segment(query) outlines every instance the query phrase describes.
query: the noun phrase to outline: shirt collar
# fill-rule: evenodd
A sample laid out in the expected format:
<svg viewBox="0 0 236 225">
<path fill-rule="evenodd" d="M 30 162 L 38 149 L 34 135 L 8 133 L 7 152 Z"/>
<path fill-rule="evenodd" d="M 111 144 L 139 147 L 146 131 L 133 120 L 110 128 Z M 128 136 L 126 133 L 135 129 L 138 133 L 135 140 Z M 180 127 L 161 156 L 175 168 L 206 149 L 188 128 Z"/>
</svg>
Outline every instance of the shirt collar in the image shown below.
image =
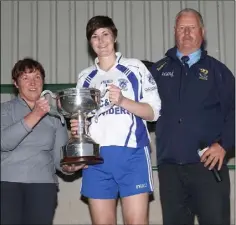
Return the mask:
<svg viewBox="0 0 236 225">
<path fill-rule="evenodd" d="M 17 95 L 17 100 L 22 104 L 26 106 L 27 106 L 27 104 L 25 100 L 20 96 L 20 94 Z"/>
<path fill-rule="evenodd" d="M 122 59 L 122 54 L 119 52 L 114 53 L 116 54 L 116 61 L 113 67 L 117 65 L 118 64 L 119 64 L 121 57 Z M 97 70 L 101 70 L 98 64 L 99 62 L 99 60 L 97 56 L 95 59 L 95 65 L 97 69 Z"/>
<path fill-rule="evenodd" d="M 19 93 L 16 98 L 17 101 L 21 104 L 27 107 L 31 110 L 28 104 L 20 95 Z"/>
<path fill-rule="evenodd" d="M 198 61 L 199 61 L 199 60 L 201 57 L 201 49 L 199 49 L 194 52 L 188 55 L 189 57 L 189 61 L 187 62 L 189 66 L 190 67 Z M 181 60 L 181 58 L 183 55 L 177 48 L 176 56 Z"/>
</svg>

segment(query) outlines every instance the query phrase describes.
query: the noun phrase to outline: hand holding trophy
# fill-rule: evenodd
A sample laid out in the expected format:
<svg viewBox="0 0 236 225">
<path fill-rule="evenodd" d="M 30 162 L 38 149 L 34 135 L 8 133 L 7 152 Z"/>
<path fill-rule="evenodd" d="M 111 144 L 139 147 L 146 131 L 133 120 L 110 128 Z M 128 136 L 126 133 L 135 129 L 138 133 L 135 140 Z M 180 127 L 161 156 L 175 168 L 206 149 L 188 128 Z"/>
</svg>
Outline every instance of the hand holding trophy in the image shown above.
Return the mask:
<svg viewBox="0 0 236 225">
<path fill-rule="evenodd" d="M 56 99 L 56 103 L 57 109 L 53 109 L 52 106 L 49 114 L 61 117 L 61 122 L 64 123 L 64 117 L 73 120 L 74 118 L 77 122 L 78 127 L 77 131 L 77 135 L 73 135 L 65 146 L 62 146 L 62 155 L 61 166 L 65 165 L 69 166 L 73 165 L 78 166 L 82 164 L 89 165 L 103 163 L 103 159 L 99 154 L 99 145 L 89 136 L 88 131 L 88 125 L 87 118 L 92 115 L 96 117 L 102 113 L 100 107 L 101 91 L 95 88 L 70 88 L 62 90 L 56 93 L 46 90 L 41 93 L 41 96 L 44 96 L 49 93 L 52 98 Z"/>
</svg>

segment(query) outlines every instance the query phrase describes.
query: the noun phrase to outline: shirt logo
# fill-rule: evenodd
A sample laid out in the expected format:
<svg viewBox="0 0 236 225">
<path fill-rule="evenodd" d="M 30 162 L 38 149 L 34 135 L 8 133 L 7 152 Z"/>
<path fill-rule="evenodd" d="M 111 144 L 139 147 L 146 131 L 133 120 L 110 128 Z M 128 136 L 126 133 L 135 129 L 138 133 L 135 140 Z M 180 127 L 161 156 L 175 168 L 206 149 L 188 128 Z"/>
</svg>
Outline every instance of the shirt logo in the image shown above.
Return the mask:
<svg viewBox="0 0 236 225">
<path fill-rule="evenodd" d="M 208 80 L 208 70 L 204 69 L 205 68 L 200 68 L 199 71 L 199 79 L 202 80 Z"/>
<path fill-rule="evenodd" d="M 104 84 L 107 86 L 109 84 L 113 83 L 113 80 L 103 80 L 102 82 L 101 80 L 101 85 L 105 85 Z"/>
<path fill-rule="evenodd" d="M 153 86 L 151 87 L 145 88 L 145 90 L 146 92 L 153 91 L 157 89 L 157 86 Z"/>
<path fill-rule="evenodd" d="M 157 68 L 158 71 L 160 71 L 164 66 L 167 62 L 165 62 L 158 67 Z"/>
<path fill-rule="evenodd" d="M 149 83 L 152 83 L 150 84 L 155 85 L 155 81 L 152 75 L 149 73 L 148 75 L 148 79 Z"/>
<path fill-rule="evenodd" d="M 118 79 L 119 84 L 118 84 L 121 90 L 126 91 L 128 90 L 127 85 L 128 81 L 125 79 Z"/>
<path fill-rule="evenodd" d="M 174 72 L 173 71 L 171 72 L 162 72 L 161 76 L 168 77 L 174 77 Z"/>
<path fill-rule="evenodd" d="M 144 184 L 140 184 L 136 185 L 136 189 L 140 189 L 145 188 L 147 187 L 147 183 L 142 183 Z"/>
</svg>

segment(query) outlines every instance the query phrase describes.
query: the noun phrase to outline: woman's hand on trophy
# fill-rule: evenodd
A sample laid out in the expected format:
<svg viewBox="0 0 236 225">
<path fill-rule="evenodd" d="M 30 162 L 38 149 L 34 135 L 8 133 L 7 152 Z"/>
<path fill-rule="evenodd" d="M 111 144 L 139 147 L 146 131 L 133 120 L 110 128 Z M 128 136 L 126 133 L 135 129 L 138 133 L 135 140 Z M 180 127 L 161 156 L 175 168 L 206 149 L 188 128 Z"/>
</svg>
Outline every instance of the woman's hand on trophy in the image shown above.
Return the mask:
<svg viewBox="0 0 236 225">
<path fill-rule="evenodd" d="M 71 131 L 71 135 L 75 137 L 78 137 L 79 129 L 79 123 L 77 119 L 71 119 L 70 121 Z M 87 128 L 91 123 L 87 118 L 85 121 L 85 127 L 86 125 L 85 129 L 86 127 L 85 132 L 87 129 Z"/>
<path fill-rule="evenodd" d="M 71 129 L 71 133 L 73 136 L 77 136 L 78 132 L 78 128 L 79 130 L 78 125 L 79 125 L 78 120 L 74 119 L 71 119 L 70 122 Z"/>
<path fill-rule="evenodd" d="M 50 107 L 47 99 L 44 98 L 46 97 L 42 97 L 36 101 L 33 109 L 32 112 L 35 116 L 37 116 L 41 118 L 47 113 L 50 111 Z"/>
<path fill-rule="evenodd" d="M 68 173 L 72 174 L 77 171 L 88 167 L 88 165 L 83 164 L 77 165 L 73 164 L 71 165 L 63 165 L 62 167 L 62 171 Z"/>
<path fill-rule="evenodd" d="M 50 111 L 50 107 L 48 102 L 49 101 L 42 97 L 36 101 L 34 107 L 30 113 L 24 117 L 25 123 L 26 123 L 28 127 L 33 128 L 41 119 L 43 117 Z"/>
<path fill-rule="evenodd" d="M 112 84 L 110 85 L 109 86 L 109 99 L 111 103 L 116 105 L 119 106 L 120 106 L 124 98 L 124 95 L 123 97 L 122 92 L 120 88 Z"/>
</svg>

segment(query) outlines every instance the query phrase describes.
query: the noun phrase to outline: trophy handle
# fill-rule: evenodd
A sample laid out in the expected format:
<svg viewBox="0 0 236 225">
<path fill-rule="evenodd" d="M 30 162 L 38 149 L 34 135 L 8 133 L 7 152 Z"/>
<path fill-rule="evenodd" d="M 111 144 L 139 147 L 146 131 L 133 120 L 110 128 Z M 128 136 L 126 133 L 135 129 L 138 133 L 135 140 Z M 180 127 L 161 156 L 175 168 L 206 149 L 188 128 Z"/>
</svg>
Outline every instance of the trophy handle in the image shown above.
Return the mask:
<svg viewBox="0 0 236 225">
<path fill-rule="evenodd" d="M 60 114 L 56 108 L 50 105 L 50 109 L 49 114 L 52 115 L 60 117 L 61 122 L 64 126 L 65 123 L 65 120 L 63 116 Z M 45 90 L 41 93 L 40 97 L 43 97 L 47 94 L 49 94 L 53 99 L 57 100 L 57 96 L 54 92 L 53 94 L 50 90 Z"/>
<path fill-rule="evenodd" d="M 99 115 L 111 109 L 114 105 L 115 104 L 110 104 L 100 109 L 95 112 L 95 119 L 94 117 L 96 124 L 98 121 L 98 119 Z"/>
<path fill-rule="evenodd" d="M 113 107 L 115 105 L 113 104 L 108 104 L 107 106 L 103 106 L 103 108 L 99 108 L 98 110 L 95 109 L 89 112 L 86 116 L 86 118 L 94 117 L 96 124 L 98 121 L 98 119 L 99 115 L 107 111 Z M 106 87 L 101 91 L 100 89 L 100 98 L 103 98 L 109 90 L 108 87 Z"/>
<path fill-rule="evenodd" d="M 96 124 L 98 121 L 98 119 L 99 115 L 107 111 L 113 107 L 115 105 L 113 104 L 107 104 L 109 105 L 105 106 L 104 107 L 97 110 L 95 109 L 90 112 L 87 114 L 87 118 L 92 117 L 94 117 Z M 100 98 L 103 98 L 109 90 L 107 86 L 102 89 L 104 90 L 100 90 Z"/>
<path fill-rule="evenodd" d="M 101 93 L 100 98 L 103 98 L 109 90 L 106 86 L 102 91 L 100 90 Z"/>
<path fill-rule="evenodd" d="M 99 115 L 111 109 L 114 105 L 115 104 L 108 104 L 107 106 L 103 107 L 103 108 L 96 111 L 95 114 L 95 121 L 97 124 L 98 120 Z M 107 86 L 101 91 L 101 98 L 103 98 L 109 90 Z"/>
<path fill-rule="evenodd" d="M 88 130 L 89 126 L 90 124 L 91 126 L 91 122 L 88 121 L 88 118 L 90 118 L 88 114 L 86 115 L 85 113 L 84 117 L 85 116 L 84 122 L 85 120 L 84 124 L 85 122 L 84 128 L 85 126 L 85 133 L 87 136 L 91 136 L 89 134 L 89 128 Z"/>
</svg>

